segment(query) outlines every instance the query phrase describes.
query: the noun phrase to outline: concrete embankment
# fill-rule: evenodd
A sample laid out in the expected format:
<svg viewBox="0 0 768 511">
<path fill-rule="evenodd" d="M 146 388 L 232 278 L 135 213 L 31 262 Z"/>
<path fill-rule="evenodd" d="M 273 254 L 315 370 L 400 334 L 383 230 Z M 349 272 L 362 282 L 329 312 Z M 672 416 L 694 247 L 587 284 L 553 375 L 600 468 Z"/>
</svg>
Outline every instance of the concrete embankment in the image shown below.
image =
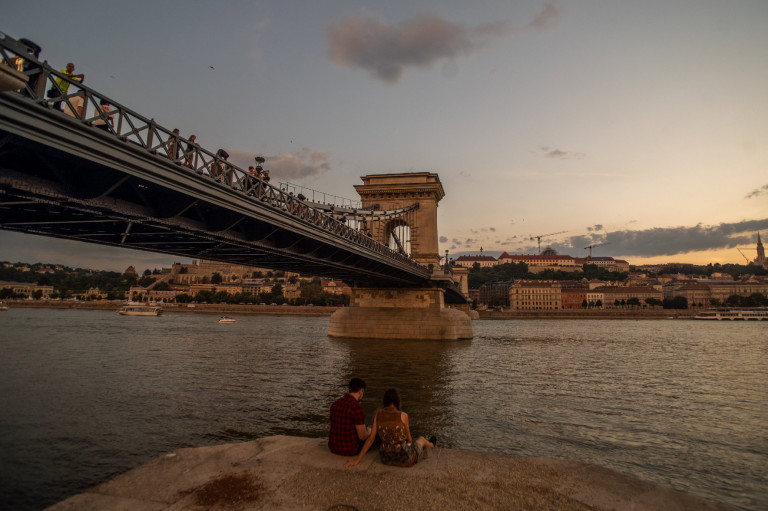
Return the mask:
<svg viewBox="0 0 768 511">
<path fill-rule="evenodd" d="M 605 310 L 513 311 L 478 311 L 479 319 L 503 320 L 520 319 L 682 319 L 691 318 L 698 312 L 694 310 L 646 310 L 641 309 L 614 310 Z M 164 312 L 234 314 L 263 314 L 286 315 L 330 316 L 339 307 L 271 305 L 221 304 L 163 304 Z M 121 304 L 103 301 L 86 301 L 18 300 L 6 302 L 13 308 L 45 308 L 99 310 L 118 310 Z"/>
<path fill-rule="evenodd" d="M 196 312 L 200 313 L 233 314 L 259 314 L 327 316 L 338 310 L 338 307 L 271 305 L 223 304 L 194 304 L 190 306 L 186 304 L 161 304 L 165 313 L 189 313 Z M 92 310 L 109 310 L 116 311 L 121 307 L 121 303 L 116 303 L 105 301 L 34 301 L 22 300 L 6 302 L 12 308 L 46 308 Z"/>
<path fill-rule="evenodd" d="M 605 309 L 601 310 L 579 309 L 569 310 L 509 311 L 479 311 L 479 318 L 499 320 L 512 319 L 639 319 L 691 319 L 697 314 L 698 310 L 648 309 Z"/>
<path fill-rule="evenodd" d="M 719 505 L 600 467 L 572 461 L 530 458 L 514 458 L 495 454 L 437 448 L 413 468 L 399 468 L 382 465 L 376 452 L 369 452 L 359 466 L 347 470 L 342 466 L 347 459 L 330 453 L 324 439 L 275 436 L 244 443 L 177 450 L 51 507 L 49 511 L 97 511 L 226 510 L 304 509 L 311 510 L 440 510 L 515 509 L 548 510 L 626 509 L 637 510 L 726 510 Z"/>
</svg>

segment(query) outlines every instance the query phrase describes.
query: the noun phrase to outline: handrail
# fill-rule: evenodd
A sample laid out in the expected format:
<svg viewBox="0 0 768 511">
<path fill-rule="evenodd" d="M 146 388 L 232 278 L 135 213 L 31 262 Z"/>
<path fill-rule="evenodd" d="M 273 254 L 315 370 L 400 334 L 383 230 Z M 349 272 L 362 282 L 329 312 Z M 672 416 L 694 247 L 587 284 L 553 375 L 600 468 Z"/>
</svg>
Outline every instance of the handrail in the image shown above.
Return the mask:
<svg viewBox="0 0 768 511">
<path fill-rule="evenodd" d="M 307 197 L 311 202 L 329 207 L 333 206 L 350 209 L 361 209 L 361 201 L 350 199 L 296 184 L 288 182 L 281 182 L 279 188 L 286 191 L 291 191 L 296 195 L 301 194 Z"/>
<path fill-rule="evenodd" d="M 68 116 L 82 124 L 98 129 L 117 140 L 137 146 L 157 158 L 188 168 L 193 178 L 210 180 L 244 195 L 252 201 L 259 201 L 273 208 L 289 212 L 296 218 L 314 225 L 367 249 L 414 267 L 425 268 L 410 258 L 373 239 L 369 235 L 347 225 L 334 215 L 334 207 L 316 204 L 294 197 L 293 193 L 276 187 L 228 162 L 217 153 L 212 152 L 145 117 L 67 75 L 58 72 L 45 61 L 38 60 L 33 49 L 0 32 L 0 64 L 12 67 L 28 76 L 28 81 L 19 89 L 3 92 L 23 95 L 30 101 L 47 108 L 55 115 Z M 390 212 L 340 208 L 338 216 L 356 219 L 386 218 L 393 219 L 415 209 L 417 205 Z"/>
</svg>

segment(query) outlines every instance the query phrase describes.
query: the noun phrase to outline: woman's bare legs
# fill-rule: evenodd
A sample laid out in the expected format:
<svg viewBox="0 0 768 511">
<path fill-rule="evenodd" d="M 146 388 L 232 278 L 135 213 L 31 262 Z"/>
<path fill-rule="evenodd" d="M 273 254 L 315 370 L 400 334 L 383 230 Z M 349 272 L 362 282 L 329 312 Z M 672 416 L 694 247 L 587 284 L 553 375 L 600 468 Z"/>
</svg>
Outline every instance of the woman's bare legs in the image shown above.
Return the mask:
<svg viewBox="0 0 768 511">
<path fill-rule="evenodd" d="M 416 439 L 416 443 L 420 445 L 423 448 L 433 448 L 434 446 L 432 443 L 427 440 L 422 436 Z"/>
</svg>

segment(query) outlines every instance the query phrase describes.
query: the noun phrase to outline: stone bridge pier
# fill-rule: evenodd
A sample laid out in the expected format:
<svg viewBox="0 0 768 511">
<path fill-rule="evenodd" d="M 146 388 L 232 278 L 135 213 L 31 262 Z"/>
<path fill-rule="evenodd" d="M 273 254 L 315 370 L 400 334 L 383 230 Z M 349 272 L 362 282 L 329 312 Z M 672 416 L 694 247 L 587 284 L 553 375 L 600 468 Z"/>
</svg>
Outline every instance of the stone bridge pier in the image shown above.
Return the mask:
<svg viewBox="0 0 768 511">
<path fill-rule="evenodd" d="M 471 339 L 473 335 L 470 316 L 462 310 L 445 307 L 445 290 L 454 283 L 453 277 L 442 270 L 438 251 L 437 204 L 444 196 L 444 190 L 437 174 L 425 172 L 371 175 L 362 177 L 364 185 L 354 186 L 361 198 L 363 209 L 394 210 L 417 204 L 418 208 L 404 220 L 400 219 L 378 225 L 369 232 L 379 242 L 389 245 L 392 232 L 405 223 L 409 231 L 410 256 L 417 262 L 432 269 L 432 278 L 419 287 L 376 288 L 353 285 L 350 306 L 337 311 L 331 316 L 328 334 L 333 337 L 372 339 L 405 339 L 448 340 Z"/>
</svg>

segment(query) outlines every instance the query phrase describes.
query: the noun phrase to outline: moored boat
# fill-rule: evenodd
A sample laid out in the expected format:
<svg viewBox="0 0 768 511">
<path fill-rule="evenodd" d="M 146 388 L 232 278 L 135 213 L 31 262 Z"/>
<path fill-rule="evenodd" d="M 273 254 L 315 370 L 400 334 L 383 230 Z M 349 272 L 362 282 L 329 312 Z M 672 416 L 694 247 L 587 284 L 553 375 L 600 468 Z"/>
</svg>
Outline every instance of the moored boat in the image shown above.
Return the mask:
<svg viewBox="0 0 768 511">
<path fill-rule="evenodd" d="M 116 312 L 121 315 L 132 316 L 159 316 L 163 313 L 163 309 L 159 306 L 147 305 L 134 305 L 130 304 L 128 305 L 124 305 Z"/>
<path fill-rule="evenodd" d="M 763 307 L 761 308 L 721 308 L 707 309 L 697 314 L 694 319 L 700 320 L 735 321 L 733 320 L 746 321 L 760 321 L 764 320 L 768 321 L 768 308 Z"/>
</svg>

